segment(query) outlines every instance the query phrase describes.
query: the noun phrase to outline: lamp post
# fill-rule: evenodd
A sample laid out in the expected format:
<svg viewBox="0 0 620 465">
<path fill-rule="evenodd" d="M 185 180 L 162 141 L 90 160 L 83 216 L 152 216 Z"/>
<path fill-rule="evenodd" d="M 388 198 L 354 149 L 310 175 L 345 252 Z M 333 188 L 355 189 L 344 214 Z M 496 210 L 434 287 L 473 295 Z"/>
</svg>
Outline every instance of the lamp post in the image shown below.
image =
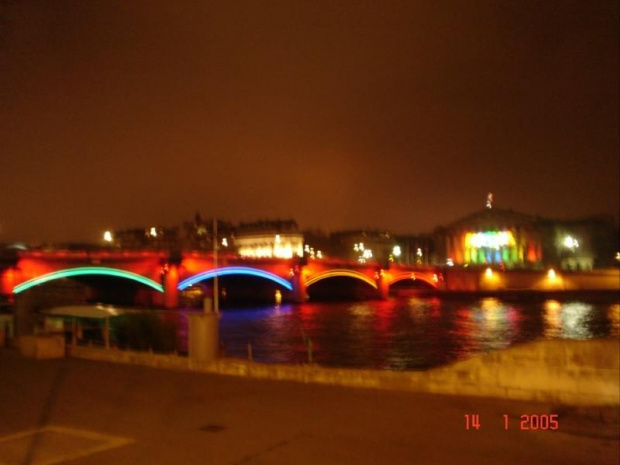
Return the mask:
<svg viewBox="0 0 620 465">
<path fill-rule="evenodd" d="M 217 220 L 215 217 L 213 220 L 213 260 L 215 272 L 214 279 L 214 286 L 213 305 L 213 309 L 215 313 L 219 313 L 219 292 L 217 268 L 218 268 L 218 249 L 217 226 Z"/>
</svg>

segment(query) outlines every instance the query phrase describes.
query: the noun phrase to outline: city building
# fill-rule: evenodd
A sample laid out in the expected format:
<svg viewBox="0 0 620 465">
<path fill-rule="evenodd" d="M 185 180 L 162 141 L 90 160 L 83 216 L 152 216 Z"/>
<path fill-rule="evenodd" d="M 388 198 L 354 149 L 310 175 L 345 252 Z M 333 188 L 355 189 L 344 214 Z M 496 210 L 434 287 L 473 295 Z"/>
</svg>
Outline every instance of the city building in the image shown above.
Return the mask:
<svg viewBox="0 0 620 465">
<path fill-rule="evenodd" d="M 485 208 L 446 226 L 436 229 L 434 236 L 440 264 L 450 265 L 478 265 L 501 264 L 509 268 L 522 267 L 533 267 L 542 263 L 542 243 L 543 239 L 540 228 L 541 219 L 507 210 L 495 208 Z"/>
<path fill-rule="evenodd" d="M 620 238 L 617 225 L 612 218 L 594 217 L 566 220 L 548 219 L 494 207 L 490 196 L 486 207 L 445 226 L 437 228 L 432 234 L 396 236 L 385 230 L 350 230 L 328 233 L 318 230 L 307 230 L 302 233 L 294 219 L 234 223 L 217 220 L 218 251 L 236 253 L 243 257 L 274 258 L 336 259 L 360 264 L 371 263 L 384 267 L 399 264 L 409 266 L 449 266 L 480 267 L 493 266 L 509 269 L 539 269 L 547 267 L 568 270 L 585 270 L 620 266 Z M 156 226 L 104 232 L 103 241 L 109 247 L 127 249 L 182 250 L 213 251 L 214 219 L 204 220 L 198 212 L 192 221 L 183 222 L 182 228 Z M 81 249 L 89 248 L 82 244 Z"/>
<path fill-rule="evenodd" d="M 304 257 L 311 259 L 327 259 L 337 257 L 337 250 L 334 248 L 329 234 L 321 230 L 315 229 L 311 229 L 302 231 L 304 239 Z"/>
<path fill-rule="evenodd" d="M 183 236 L 181 240 L 183 248 L 193 250 L 213 250 L 214 224 L 214 220 L 210 219 L 206 220 L 201 217 L 200 213 L 196 213 L 193 221 L 185 221 L 182 226 Z M 234 225 L 230 222 L 218 219 L 217 222 L 217 233 L 219 245 L 219 250 L 228 251 L 234 250 L 235 230 Z"/>
<path fill-rule="evenodd" d="M 437 255 L 435 249 L 435 239 L 430 235 L 400 235 L 395 238 L 396 244 L 393 250 L 392 255 L 395 263 L 410 266 L 417 266 L 434 265 L 437 261 Z"/>
<path fill-rule="evenodd" d="M 605 268 L 617 266 L 615 256 L 620 248 L 620 239 L 617 228 L 612 218 L 604 217 L 590 217 L 578 219 L 547 222 L 543 245 L 543 257 L 546 264 L 554 264 L 563 269 L 570 270 L 586 270 L 596 268 Z"/>
<path fill-rule="evenodd" d="M 106 231 L 103 238 L 104 242 L 110 246 L 123 249 L 145 249 L 166 250 L 177 249 L 179 246 L 179 227 L 174 227 L 153 226 L 145 228 L 135 228 L 112 231 Z"/>
<path fill-rule="evenodd" d="M 331 233 L 330 240 L 334 253 L 337 257 L 351 262 L 366 263 L 376 263 L 382 266 L 387 267 L 394 259 L 395 246 L 397 246 L 395 237 L 389 231 L 371 230 L 349 230 L 347 231 L 340 231 Z M 399 255 L 397 247 L 395 255 Z"/>
<path fill-rule="evenodd" d="M 509 268 L 541 268 L 551 266 L 569 270 L 587 270 L 597 267 L 607 267 L 614 266 L 614 256 L 618 240 L 613 221 L 607 218 L 588 218 L 573 220 L 552 220 L 515 212 L 512 210 L 487 207 L 446 226 L 435 229 L 434 235 L 438 264 L 462 266 L 486 266 L 493 265 Z"/>
<path fill-rule="evenodd" d="M 235 238 L 235 244 L 238 254 L 243 257 L 258 258 L 291 258 L 295 256 L 303 257 L 304 238 L 299 229 L 295 220 L 290 219 L 288 220 L 262 220 L 250 223 L 240 223 L 236 229 Z"/>
</svg>

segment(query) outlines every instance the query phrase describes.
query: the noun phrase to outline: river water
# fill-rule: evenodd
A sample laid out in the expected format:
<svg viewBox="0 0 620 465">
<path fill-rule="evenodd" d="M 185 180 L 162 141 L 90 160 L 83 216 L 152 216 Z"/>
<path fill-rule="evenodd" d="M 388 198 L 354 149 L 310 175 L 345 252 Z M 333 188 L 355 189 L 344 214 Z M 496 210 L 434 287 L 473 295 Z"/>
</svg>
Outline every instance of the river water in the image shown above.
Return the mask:
<svg viewBox="0 0 620 465">
<path fill-rule="evenodd" d="M 396 297 L 383 301 L 343 302 L 325 302 L 246 308 L 224 309 L 221 314 L 220 327 L 220 340 L 228 357 L 247 358 L 250 343 L 254 360 L 271 363 L 303 363 L 308 361 L 310 345 L 312 361 L 324 366 L 367 368 L 397 370 L 417 370 L 441 365 L 479 353 L 501 349 L 521 342 L 557 338 L 584 340 L 611 336 L 618 337 L 620 333 L 620 305 L 616 299 L 603 301 L 536 299 L 508 301 L 490 297 L 467 300 L 453 300 L 436 297 Z M 187 347 L 187 313 L 181 312 L 176 316 L 181 350 Z"/>
</svg>

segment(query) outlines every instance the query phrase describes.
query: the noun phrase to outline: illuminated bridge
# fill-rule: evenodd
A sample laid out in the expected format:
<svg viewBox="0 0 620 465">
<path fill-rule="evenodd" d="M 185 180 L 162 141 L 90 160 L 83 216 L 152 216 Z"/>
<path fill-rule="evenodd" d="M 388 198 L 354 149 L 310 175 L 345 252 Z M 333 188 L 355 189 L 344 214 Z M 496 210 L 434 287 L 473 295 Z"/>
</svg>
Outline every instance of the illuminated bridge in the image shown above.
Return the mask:
<svg viewBox="0 0 620 465">
<path fill-rule="evenodd" d="M 58 251 L 19 251 L 15 263 L 1 271 L 0 290 L 2 294 L 14 296 L 35 287 L 57 280 L 70 278 L 100 276 L 131 281 L 139 284 L 142 290 L 149 293 L 151 302 L 170 308 L 178 308 L 179 292 L 197 284 L 215 277 L 236 276 L 252 276 L 273 282 L 280 288 L 285 299 L 300 302 L 307 298 L 307 289 L 320 281 L 341 277 L 353 278 L 369 286 L 378 298 L 387 298 L 390 286 L 401 281 L 418 280 L 436 289 L 441 282 L 441 274 L 430 267 L 412 267 L 392 266 L 385 270 L 377 265 L 348 263 L 343 261 L 310 260 L 305 264 L 296 259 L 244 259 L 236 255 L 220 255 L 216 267 L 214 257 L 211 253 L 187 252 L 178 257 L 171 257 L 167 252 L 147 251 Z"/>
</svg>

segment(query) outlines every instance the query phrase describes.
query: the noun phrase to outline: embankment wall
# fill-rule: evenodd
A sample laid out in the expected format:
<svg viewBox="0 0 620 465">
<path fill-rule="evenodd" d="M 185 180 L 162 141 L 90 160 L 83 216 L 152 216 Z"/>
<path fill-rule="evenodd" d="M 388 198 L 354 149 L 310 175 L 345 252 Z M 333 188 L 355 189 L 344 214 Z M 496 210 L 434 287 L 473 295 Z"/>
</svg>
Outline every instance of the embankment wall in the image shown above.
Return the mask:
<svg viewBox="0 0 620 465">
<path fill-rule="evenodd" d="M 443 273 L 444 279 L 442 289 L 449 291 L 467 291 L 471 292 L 498 291 L 620 291 L 620 269 L 604 269 L 589 271 L 571 271 L 555 270 L 554 274 L 550 276 L 548 270 L 510 270 L 506 271 L 494 270 L 488 275 L 484 269 L 446 268 Z"/>
<path fill-rule="evenodd" d="M 198 363 L 180 356 L 81 347 L 72 348 L 71 356 L 85 359 L 143 365 L 165 369 L 186 370 L 225 375 L 366 388 L 384 389 L 459 395 L 466 395 L 542 401 L 575 405 L 620 405 L 620 341 L 616 338 L 598 340 L 580 341 L 562 340 L 545 340 L 518 345 L 507 349 L 481 355 L 447 366 L 420 372 L 394 372 L 373 370 L 328 368 L 312 365 L 262 364 L 243 360 L 223 359 L 207 363 Z"/>
</svg>

